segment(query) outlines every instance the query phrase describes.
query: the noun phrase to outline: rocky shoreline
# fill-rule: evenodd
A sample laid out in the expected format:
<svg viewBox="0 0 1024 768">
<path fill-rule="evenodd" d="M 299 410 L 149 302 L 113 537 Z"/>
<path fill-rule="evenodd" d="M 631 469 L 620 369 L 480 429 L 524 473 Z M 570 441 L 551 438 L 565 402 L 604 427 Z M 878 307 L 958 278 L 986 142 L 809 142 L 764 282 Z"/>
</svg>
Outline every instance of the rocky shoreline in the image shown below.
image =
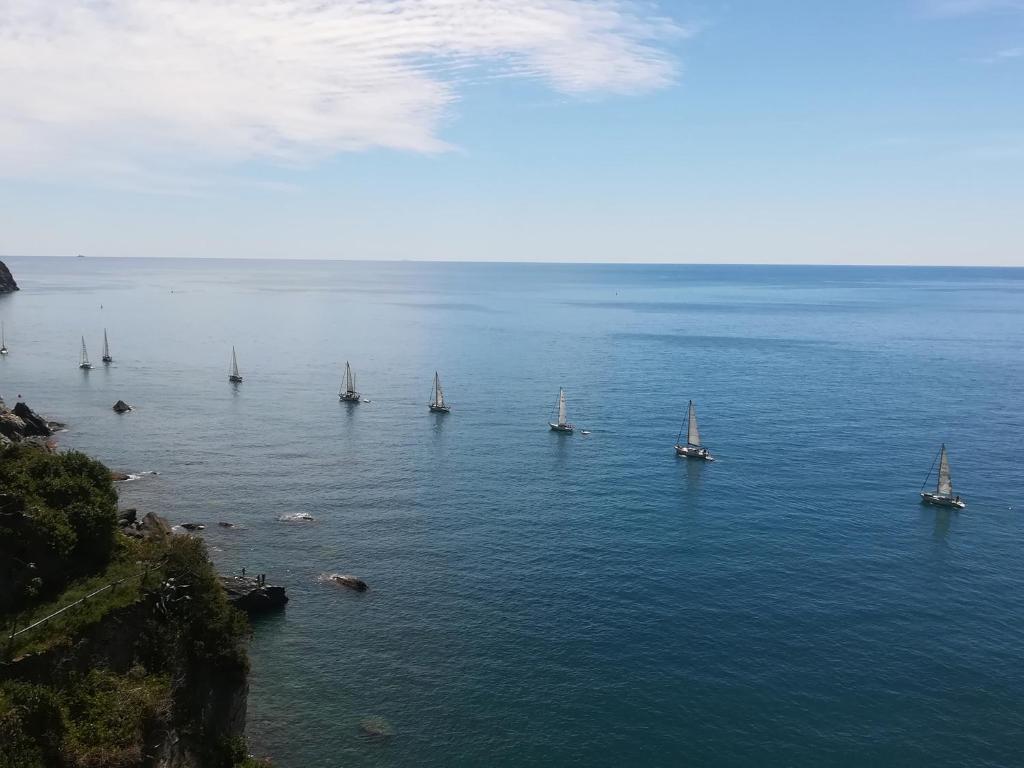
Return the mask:
<svg viewBox="0 0 1024 768">
<path fill-rule="evenodd" d="M 0 396 L 0 448 L 12 444 L 26 441 L 38 443 L 49 448 L 53 447 L 49 440 L 56 432 L 64 428 L 63 424 L 46 420 L 33 411 L 27 404 L 19 400 L 11 410 L 7 407 Z"/>
</svg>

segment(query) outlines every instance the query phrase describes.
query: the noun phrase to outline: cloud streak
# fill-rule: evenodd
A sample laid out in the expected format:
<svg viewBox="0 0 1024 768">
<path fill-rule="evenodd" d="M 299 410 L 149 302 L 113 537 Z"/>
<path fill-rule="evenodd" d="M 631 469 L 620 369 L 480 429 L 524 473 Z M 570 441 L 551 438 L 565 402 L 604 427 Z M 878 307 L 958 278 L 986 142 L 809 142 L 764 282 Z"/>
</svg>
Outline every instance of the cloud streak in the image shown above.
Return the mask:
<svg viewBox="0 0 1024 768">
<path fill-rule="evenodd" d="M 0 0 L 0 174 L 30 174 L 57 166 L 128 176 L 152 162 L 170 167 L 183 156 L 199 164 L 269 158 L 286 163 L 377 147 L 427 153 L 448 148 L 439 132 L 465 81 L 487 76 L 528 78 L 568 95 L 629 94 L 664 88 L 674 81 L 678 70 L 667 44 L 689 31 L 634 0 L 63 0 Z"/>
</svg>

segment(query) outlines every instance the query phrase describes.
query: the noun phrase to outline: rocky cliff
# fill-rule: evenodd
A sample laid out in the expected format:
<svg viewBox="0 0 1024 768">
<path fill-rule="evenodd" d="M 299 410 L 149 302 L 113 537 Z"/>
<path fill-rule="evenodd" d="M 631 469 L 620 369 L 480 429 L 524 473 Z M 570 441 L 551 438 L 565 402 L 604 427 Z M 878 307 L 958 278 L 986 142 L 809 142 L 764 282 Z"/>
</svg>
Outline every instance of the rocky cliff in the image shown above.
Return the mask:
<svg viewBox="0 0 1024 768">
<path fill-rule="evenodd" d="M 10 271 L 4 263 L 0 260 L 0 293 L 6 293 L 19 290 L 18 286 L 15 281 Z"/>
</svg>

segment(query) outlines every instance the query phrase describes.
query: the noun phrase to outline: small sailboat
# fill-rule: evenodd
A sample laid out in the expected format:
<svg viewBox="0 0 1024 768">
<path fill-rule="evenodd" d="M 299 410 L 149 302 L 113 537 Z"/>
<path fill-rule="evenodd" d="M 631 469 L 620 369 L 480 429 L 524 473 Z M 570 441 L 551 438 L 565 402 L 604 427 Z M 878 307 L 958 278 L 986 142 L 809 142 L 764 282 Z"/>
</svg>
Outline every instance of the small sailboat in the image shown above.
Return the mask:
<svg viewBox="0 0 1024 768">
<path fill-rule="evenodd" d="M 110 354 L 109 345 L 107 334 L 107 330 L 104 328 L 104 335 L 103 350 L 102 361 L 107 364 L 113 362 L 113 358 Z"/>
<path fill-rule="evenodd" d="M 359 403 L 362 398 L 361 394 L 356 391 L 355 376 L 348 361 L 346 361 L 345 368 L 345 377 L 339 392 L 339 399 L 344 402 L 355 403 Z"/>
<path fill-rule="evenodd" d="M 568 422 L 565 393 L 563 388 L 560 387 L 557 408 L 557 421 L 553 423 L 549 422 L 551 430 L 564 433 L 571 433 L 575 431 L 575 426 Z"/>
<path fill-rule="evenodd" d="M 82 337 L 81 342 L 80 361 L 79 368 L 83 370 L 90 370 L 92 366 L 89 360 L 84 337 Z"/>
<path fill-rule="evenodd" d="M 943 443 L 937 458 L 939 466 L 936 488 L 934 492 L 923 490 L 927 484 L 935 465 L 935 460 L 924 481 L 920 494 L 923 503 L 959 509 L 965 508 L 966 504 L 959 496 L 954 494 L 946 448 Z"/>
<path fill-rule="evenodd" d="M 701 459 L 705 461 L 714 461 L 710 451 L 701 445 L 695 406 L 692 400 L 689 402 L 686 420 L 682 426 L 678 435 L 675 447 L 676 455 L 691 458 Z M 687 435 L 687 440 L 685 444 L 681 440 L 682 433 L 685 428 Z"/>
<path fill-rule="evenodd" d="M 229 374 L 229 381 L 233 383 L 241 383 L 244 378 L 240 375 L 235 348 L 233 345 L 232 350 L 231 364 Z"/>
<path fill-rule="evenodd" d="M 0 355 L 7 355 L 8 351 L 5 340 L 5 330 L 4 325 L 0 322 Z"/>
<path fill-rule="evenodd" d="M 438 373 L 435 373 L 433 384 L 433 396 L 429 406 L 429 411 L 437 413 L 449 413 L 451 408 L 445 400 Z"/>
</svg>

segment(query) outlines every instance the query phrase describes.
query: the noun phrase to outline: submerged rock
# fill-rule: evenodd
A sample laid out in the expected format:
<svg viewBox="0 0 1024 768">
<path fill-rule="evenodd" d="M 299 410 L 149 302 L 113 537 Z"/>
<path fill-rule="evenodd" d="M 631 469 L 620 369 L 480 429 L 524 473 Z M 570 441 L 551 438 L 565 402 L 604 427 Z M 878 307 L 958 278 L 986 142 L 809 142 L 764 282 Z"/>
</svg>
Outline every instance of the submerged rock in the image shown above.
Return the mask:
<svg viewBox="0 0 1024 768">
<path fill-rule="evenodd" d="M 121 482 L 126 481 L 131 479 L 131 475 L 121 472 L 111 471 L 110 474 L 112 481 L 117 482 Z"/>
<path fill-rule="evenodd" d="M 377 716 L 371 716 L 360 720 L 358 726 L 360 734 L 369 739 L 380 741 L 389 740 L 395 735 L 395 730 L 392 724 L 384 718 Z"/>
<path fill-rule="evenodd" d="M 118 413 L 124 413 L 132 410 L 132 406 L 129 405 L 122 400 L 119 399 L 112 407 L 113 410 Z"/>
<path fill-rule="evenodd" d="M 347 587 L 356 591 L 363 592 L 367 590 L 368 586 L 365 581 L 351 574 L 330 574 L 329 579 L 335 583 Z"/>
</svg>

